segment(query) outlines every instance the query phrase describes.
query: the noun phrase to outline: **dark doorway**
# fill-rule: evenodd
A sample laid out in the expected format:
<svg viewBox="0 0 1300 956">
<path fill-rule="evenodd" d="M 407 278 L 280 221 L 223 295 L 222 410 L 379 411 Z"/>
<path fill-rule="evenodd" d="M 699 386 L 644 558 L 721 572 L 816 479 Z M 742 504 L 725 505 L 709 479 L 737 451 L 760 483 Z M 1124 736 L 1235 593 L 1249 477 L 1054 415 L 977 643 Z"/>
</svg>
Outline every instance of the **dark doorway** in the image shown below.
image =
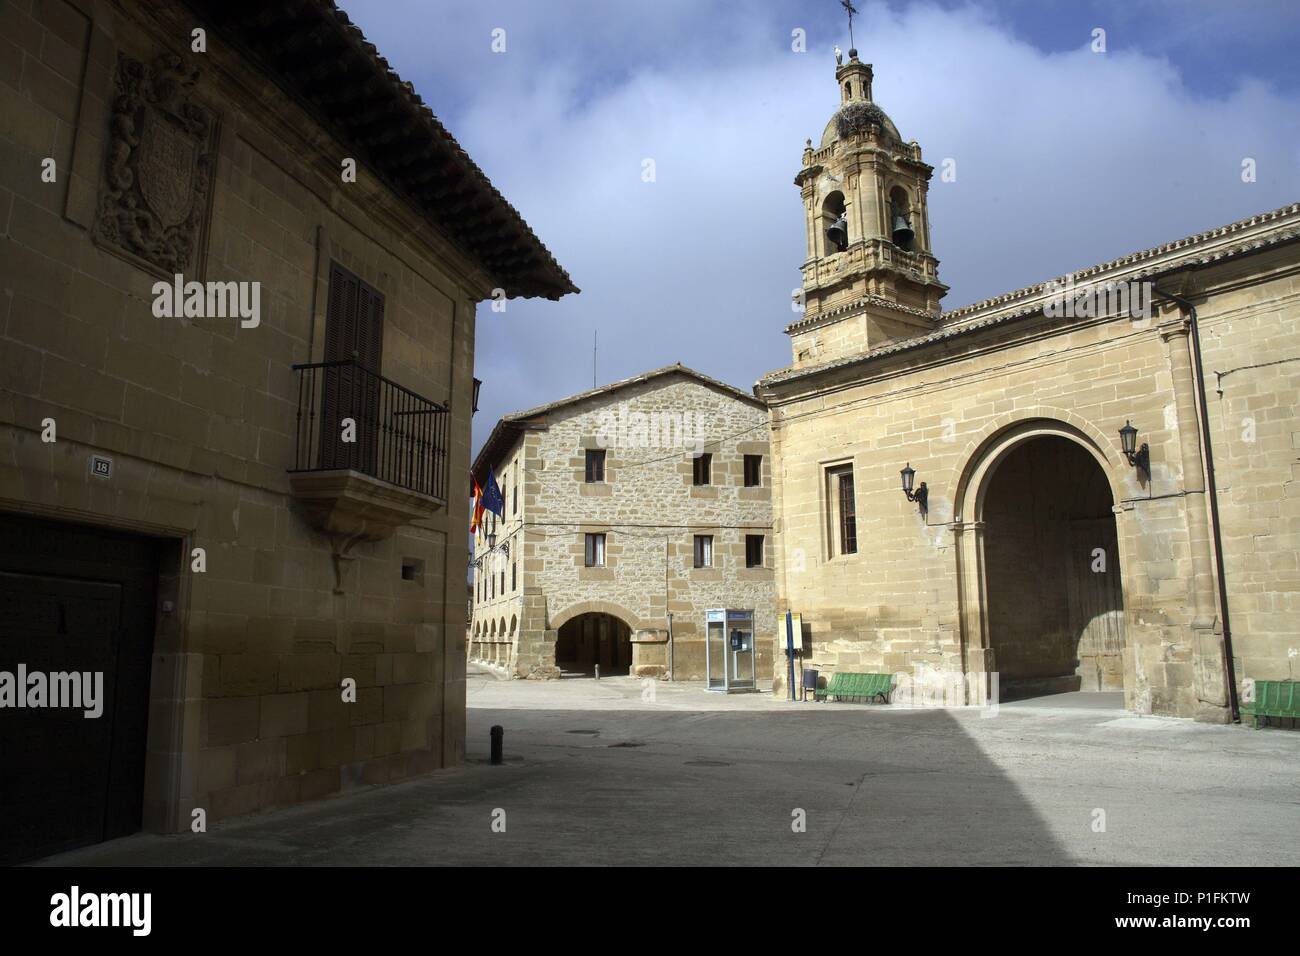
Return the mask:
<svg viewBox="0 0 1300 956">
<path fill-rule="evenodd" d="M 1041 436 L 1016 447 L 993 470 L 983 509 L 989 631 L 1003 700 L 1057 692 L 1122 690 L 1124 641 L 1122 589 L 1112 495 L 1102 468 L 1084 448 L 1065 438 Z"/>
<path fill-rule="evenodd" d="M 563 673 L 593 674 L 598 663 L 602 676 L 626 675 L 630 673 L 632 658 L 630 626 L 614 615 L 594 612 L 580 615 L 562 625 L 557 634 L 556 664 Z"/>
<path fill-rule="evenodd" d="M 6 708 L 0 714 L 0 749 L 5 767 L 0 775 L 0 863 L 13 863 L 139 831 L 143 812 L 146 743 L 160 539 L 10 515 L 0 515 L 0 670 L 16 677 L 22 664 L 27 673 L 102 674 L 98 718 L 87 718 L 83 707 Z"/>
</svg>

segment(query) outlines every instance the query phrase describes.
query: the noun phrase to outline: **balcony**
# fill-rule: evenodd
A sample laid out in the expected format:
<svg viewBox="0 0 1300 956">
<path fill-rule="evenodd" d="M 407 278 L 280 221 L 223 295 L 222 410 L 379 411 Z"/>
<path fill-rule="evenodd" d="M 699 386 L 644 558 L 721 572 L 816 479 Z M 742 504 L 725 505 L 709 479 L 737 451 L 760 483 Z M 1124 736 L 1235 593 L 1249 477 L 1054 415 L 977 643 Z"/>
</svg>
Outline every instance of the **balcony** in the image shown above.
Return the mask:
<svg viewBox="0 0 1300 956">
<path fill-rule="evenodd" d="M 397 527 L 432 515 L 447 504 L 449 411 L 446 406 L 423 397 L 363 367 L 353 359 L 294 365 L 298 387 L 294 468 L 289 470 L 292 493 L 315 528 L 346 542 L 343 552 L 358 540 L 377 540 L 390 536 Z"/>
</svg>

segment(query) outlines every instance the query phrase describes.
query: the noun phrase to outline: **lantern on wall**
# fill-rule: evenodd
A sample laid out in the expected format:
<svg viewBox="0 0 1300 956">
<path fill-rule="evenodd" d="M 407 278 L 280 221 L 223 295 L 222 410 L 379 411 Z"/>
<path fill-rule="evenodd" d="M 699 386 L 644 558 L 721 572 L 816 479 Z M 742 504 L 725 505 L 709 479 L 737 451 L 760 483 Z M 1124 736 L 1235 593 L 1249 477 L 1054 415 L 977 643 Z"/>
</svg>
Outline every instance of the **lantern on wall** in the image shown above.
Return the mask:
<svg viewBox="0 0 1300 956">
<path fill-rule="evenodd" d="M 918 488 L 914 486 L 916 471 L 911 468 L 909 461 L 901 471 L 902 489 L 908 501 L 918 503 L 920 512 L 923 517 L 928 514 L 928 490 L 925 482 L 921 482 Z"/>
<path fill-rule="evenodd" d="M 1149 445 L 1144 442 L 1138 449 L 1136 442 L 1138 431 L 1127 419 L 1126 424 L 1119 431 L 1123 452 L 1128 462 L 1146 476 L 1147 480 L 1151 478 L 1150 468 Z"/>
</svg>

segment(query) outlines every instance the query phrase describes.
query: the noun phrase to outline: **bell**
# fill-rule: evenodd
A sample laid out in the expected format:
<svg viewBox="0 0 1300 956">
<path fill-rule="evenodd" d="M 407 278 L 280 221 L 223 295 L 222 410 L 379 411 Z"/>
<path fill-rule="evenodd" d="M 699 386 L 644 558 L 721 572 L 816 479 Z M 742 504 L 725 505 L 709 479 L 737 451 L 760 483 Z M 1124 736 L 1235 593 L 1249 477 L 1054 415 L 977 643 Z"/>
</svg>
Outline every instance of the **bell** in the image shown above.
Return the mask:
<svg viewBox="0 0 1300 956">
<path fill-rule="evenodd" d="M 838 250 L 843 251 L 847 245 L 847 219 L 842 213 L 832 226 L 827 229 L 826 233 L 827 237 L 835 246 Z"/>
<path fill-rule="evenodd" d="M 892 237 L 892 241 L 901 248 L 909 248 L 914 238 L 914 233 L 906 219 L 900 214 L 896 213 L 893 220 Z"/>
</svg>

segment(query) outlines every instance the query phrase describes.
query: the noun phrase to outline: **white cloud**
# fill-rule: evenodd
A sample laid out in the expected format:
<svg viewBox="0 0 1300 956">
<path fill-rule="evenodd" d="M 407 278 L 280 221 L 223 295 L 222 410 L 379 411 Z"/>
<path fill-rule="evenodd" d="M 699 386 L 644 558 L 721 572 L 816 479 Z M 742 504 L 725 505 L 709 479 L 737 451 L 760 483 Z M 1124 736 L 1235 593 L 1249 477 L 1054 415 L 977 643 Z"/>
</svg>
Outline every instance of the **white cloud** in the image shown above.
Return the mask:
<svg viewBox="0 0 1300 956">
<path fill-rule="evenodd" d="M 475 440 L 481 443 L 496 416 L 590 387 L 592 330 L 599 328 L 601 383 L 678 360 L 746 388 L 762 373 L 788 363 L 789 297 L 805 253 L 802 214 L 794 178 L 805 138 L 817 140 L 838 99 L 829 47 L 844 40 L 814 24 L 747 21 L 734 33 L 723 6 L 664 3 L 650 19 L 610 18 L 605 4 L 454 15 L 439 27 L 443 35 L 467 37 L 443 62 L 408 61 L 417 32 L 389 47 L 387 3 L 368 8 L 354 2 L 362 28 L 433 107 L 573 276 L 584 293 L 555 303 L 512 302 L 504 315 L 480 309 L 476 373 L 486 381 Z M 1190 94 L 1174 64 L 1132 49 L 1092 54 L 1085 34 L 1071 52 L 1043 54 L 976 7 L 948 11 L 916 3 L 893 13 L 871 6 L 861 52 L 875 63 L 875 98 L 932 165 L 956 159 L 958 182 L 930 186 L 932 237 L 952 308 L 1295 200 L 1300 159 L 1295 105 L 1257 81 L 1212 100 Z M 486 51 L 488 22 L 507 26 L 511 52 L 493 59 Z M 443 75 L 464 98 L 452 111 L 439 98 Z M 807 28 L 809 53 L 790 52 L 789 29 Z M 1241 183 L 1242 158 L 1258 161 L 1258 183 Z M 655 160 L 657 183 L 641 182 L 642 159 Z"/>
</svg>

